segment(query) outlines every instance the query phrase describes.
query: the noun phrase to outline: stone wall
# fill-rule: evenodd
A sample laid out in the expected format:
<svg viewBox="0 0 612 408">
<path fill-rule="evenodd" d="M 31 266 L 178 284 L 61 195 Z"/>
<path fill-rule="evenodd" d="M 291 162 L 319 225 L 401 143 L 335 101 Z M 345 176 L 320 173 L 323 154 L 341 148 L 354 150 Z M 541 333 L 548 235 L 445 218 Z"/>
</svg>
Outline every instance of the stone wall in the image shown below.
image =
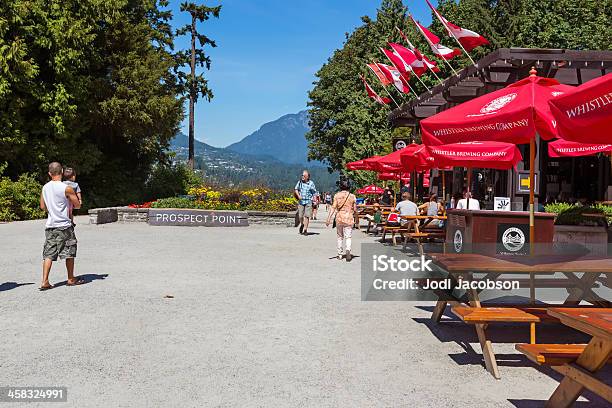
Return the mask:
<svg viewBox="0 0 612 408">
<path fill-rule="evenodd" d="M 117 207 L 118 218 L 118 222 L 122 223 L 143 222 L 147 222 L 148 220 L 149 208 L 137 208 L 121 207 Z"/>
<path fill-rule="evenodd" d="M 116 222 L 118 219 L 117 208 L 98 208 L 96 209 L 92 209 L 88 211 L 90 222 L 90 224 L 103 224 Z"/>
<path fill-rule="evenodd" d="M 249 225 L 272 225 L 289 227 L 293 227 L 295 218 L 295 212 L 276 212 L 254 211 L 247 211 L 248 215 L 248 219 Z"/>
<path fill-rule="evenodd" d="M 143 222 L 148 222 L 149 208 L 110 207 L 112 208 L 101 208 L 89 210 L 90 224 L 102 224 L 116 222 L 124 223 Z M 286 227 L 290 227 L 294 226 L 295 212 L 277 212 L 255 211 L 248 211 L 248 221 L 250 225 L 269 225 Z"/>
</svg>

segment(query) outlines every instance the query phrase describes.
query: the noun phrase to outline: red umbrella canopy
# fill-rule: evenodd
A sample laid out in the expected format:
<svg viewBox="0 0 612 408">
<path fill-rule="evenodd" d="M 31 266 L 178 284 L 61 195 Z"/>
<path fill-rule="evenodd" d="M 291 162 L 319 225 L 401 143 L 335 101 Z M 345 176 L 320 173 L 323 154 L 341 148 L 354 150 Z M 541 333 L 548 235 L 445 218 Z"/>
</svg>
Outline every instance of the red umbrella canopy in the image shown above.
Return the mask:
<svg viewBox="0 0 612 408">
<path fill-rule="evenodd" d="M 561 139 L 548 143 L 548 153 L 550 157 L 573 157 L 593 155 L 602 152 L 612 153 L 612 144 L 586 144 L 569 141 Z"/>
<path fill-rule="evenodd" d="M 410 180 L 410 174 L 408 173 L 394 172 L 381 172 L 379 173 L 378 174 L 378 179 L 381 180 L 392 180 L 396 181 L 400 180 L 405 183 L 409 182 Z"/>
<path fill-rule="evenodd" d="M 357 194 L 364 195 L 370 195 L 368 194 L 377 195 L 384 193 L 384 189 L 375 185 L 369 185 L 367 186 L 362 188 L 358 190 L 357 189 Z"/>
<path fill-rule="evenodd" d="M 556 121 L 559 137 L 576 142 L 589 143 L 612 143 L 612 133 L 610 128 L 612 124 L 612 72 L 596 79 L 591 80 L 576 88 L 571 92 L 549 102 L 552 114 Z"/>
<path fill-rule="evenodd" d="M 402 149 L 396 151 L 384 156 L 380 157 L 377 161 L 377 166 L 379 171 L 387 171 L 400 170 L 402 167 L 401 156 L 404 154 L 408 154 L 418 149 L 422 145 L 415 144 L 413 143 Z"/>
<path fill-rule="evenodd" d="M 402 169 L 406 171 L 422 170 L 437 167 L 433 157 L 429 153 L 425 145 L 419 145 L 415 144 L 413 149 L 404 151 L 403 150 L 400 156 L 400 160 L 402 165 Z"/>
<path fill-rule="evenodd" d="M 473 141 L 492 141 L 507 142 L 517 144 L 529 143 L 536 133 L 546 140 L 556 137 L 556 131 L 553 118 L 548 104 L 550 100 L 572 91 L 573 87 L 561 84 L 554 79 L 539 77 L 534 74 L 502 89 L 489 93 L 456 106 L 421 121 L 422 138 L 425 145 L 435 145 Z"/>
<path fill-rule="evenodd" d="M 350 162 L 346 164 L 346 168 L 349 170 L 373 170 L 371 162 L 367 161 L 381 157 L 379 156 L 373 156 L 373 157 L 366 159 L 359 160 L 352 162 Z"/>
<path fill-rule="evenodd" d="M 501 169 L 503 170 L 513 168 L 522 158 L 520 151 L 514 144 L 499 142 L 469 142 L 432 146 L 427 148 L 437 164 L 443 166 L 467 167 Z"/>
</svg>

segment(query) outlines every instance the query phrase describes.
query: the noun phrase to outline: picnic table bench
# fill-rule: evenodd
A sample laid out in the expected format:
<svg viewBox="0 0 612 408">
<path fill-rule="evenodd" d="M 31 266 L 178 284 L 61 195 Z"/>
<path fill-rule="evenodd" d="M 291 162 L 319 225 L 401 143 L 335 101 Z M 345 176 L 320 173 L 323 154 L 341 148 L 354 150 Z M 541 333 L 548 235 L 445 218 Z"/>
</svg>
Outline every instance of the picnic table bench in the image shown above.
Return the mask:
<svg viewBox="0 0 612 408">
<path fill-rule="evenodd" d="M 373 219 L 366 216 L 373 215 L 376 211 L 376 207 L 372 205 L 358 205 L 357 208 L 358 214 L 360 218 L 365 218 L 368 222 L 366 229 L 366 233 L 370 233 L 372 226 L 375 225 L 378 231 L 378 227 L 383 227 L 385 223 L 384 219 L 384 215 L 390 213 L 393 207 L 381 206 L 377 207 L 382 211 L 381 223 L 374 223 Z"/>
<path fill-rule="evenodd" d="M 563 408 L 572 406 L 585 388 L 612 403 L 612 387 L 593 375 L 607 364 L 612 362 L 612 308 L 550 308 L 547 313 L 562 323 L 592 336 L 591 340 L 587 345 L 571 344 L 517 344 L 516 349 L 524 354 L 531 360 L 540 365 L 550 366 L 564 377 L 548 401 L 545 407 L 556 408 Z"/>
<path fill-rule="evenodd" d="M 458 301 L 449 301 L 439 298 L 432 314 L 432 320 L 439 322 L 448 302 L 452 306 L 451 311 L 466 323 L 474 324 L 482 350 L 486 368 L 496 379 L 500 377 L 492 345 L 486 334 L 485 330 L 488 324 L 499 322 L 528 323 L 530 327 L 530 343 L 535 344 L 535 324 L 548 320 L 554 320 L 556 317 L 547 313 L 551 305 L 535 305 L 536 276 L 541 274 L 545 275 L 561 273 L 565 276 L 564 284 L 572 287 L 562 305 L 567 306 L 577 306 L 581 301 L 585 300 L 597 306 L 610 306 L 610 301 L 601 298 L 592 291 L 593 284 L 601 275 L 612 274 L 612 262 L 608 259 L 571 259 L 559 256 L 517 257 L 516 259 L 496 258 L 478 254 L 441 254 L 432 256 L 434 263 L 445 269 L 452 280 L 471 279 L 474 273 L 485 273 L 485 279 L 498 279 L 505 274 L 529 274 L 530 294 L 533 305 L 498 305 L 487 307 L 481 305 L 478 290 L 467 290 L 468 306 Z M 551 282 L 545 282 L 542 286 L 545 286 Z M 581 278 L 576 274 L 582 273 Z"/>
<path fill-rule="evenodd" d="M 384 242 L 387 233 L 391 233 L 393 246 L 397 244 L 395 236 L 399 234 L 403 240 L 404 249 L 405 249 L 408 239 L 414 239 L 419 247 L 419 252 L 423 255 L 422 239 L 437 237 L 444 237 L 442 230 L 440 232 L 422 229 L 435 219 L 446 220 L 446 216 L 438 216 L 418 215 L 416 216 L 401 216 L 398 218 L 409 221 L 399 225 L 390 225 L 386 222 L 383 227 L 383 234 L 381 240 Z M 419 221 L 423 221 L 423 225 L 420 225 Z M 389 215 L 384 213 L 383 213 L 383 215 Z"/>
<path fill-rule="evenodd" d="M 445 220 L 448 218 L 443 215 L 436 216 L 424 215 L 419 215 L 415 216 L 401 216 L 401 219 L 409 221 L 408 225 L 412 225 L 414 231 L 412 232 L 408 231 L 403 237 L 403 247 L 406 248 L 408 239 L 413 239 L 418 244 L 419 252 L 422 256 L 424 254 L 422 242 L 425 239 L 440 238 L 444 239 L 445 235 L 445 229 L 436 227 L 434 229 L 430 228 L 427 228 L 433 220 Z"/>
</svg>

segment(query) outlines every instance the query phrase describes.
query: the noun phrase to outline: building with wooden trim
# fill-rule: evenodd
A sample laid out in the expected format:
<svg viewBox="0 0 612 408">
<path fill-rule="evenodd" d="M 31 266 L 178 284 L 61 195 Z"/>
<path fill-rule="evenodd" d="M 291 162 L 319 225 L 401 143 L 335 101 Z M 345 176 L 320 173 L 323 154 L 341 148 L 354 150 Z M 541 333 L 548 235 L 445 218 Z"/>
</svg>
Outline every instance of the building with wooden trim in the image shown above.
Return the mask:
<svg viewBox="0 0 612 408">
<path fill-rule="evenodd" d="M 531 67 L 536 67 L 539 76 L 554 78 L 563 84 L 576 86 L 595 78 L 612 72 L 612 51 L 591 51 L 551 49 L 503 48 L 494 51 L 479 60 L 475 66 L 468 66 L 435 87 L 390 113 L 389 120 L 393 127 L 413 127 L 413 134 L 419 135 L 419 124 L 421 120 L 466 101 L 497 90 L 528 76 Z M 548 158 L 547 142 L 538 138 L 536 162 L 536 191 L 539 202 L 584 200 L 589 201 L 612 200 L 612 182 L 610 157 L 602 154 L 575 158 Z M 488 208 L 492 208 L 494 196 L 510 197 L 515 210 L 526 209 L 528 194 L 521 188 L 520 181 L 529 170 L 528 145 L 520 146 L 524 159 L 515 170 L 504 171 L 484 169 L 475 169 L 471 187 L 476 197 Z M 462 171 L 454 171 L 451 188 L 447 192 L 461 192 L 466 185 Z M 436 179 L 430 184 L 436 189 Z"/>
</svg>

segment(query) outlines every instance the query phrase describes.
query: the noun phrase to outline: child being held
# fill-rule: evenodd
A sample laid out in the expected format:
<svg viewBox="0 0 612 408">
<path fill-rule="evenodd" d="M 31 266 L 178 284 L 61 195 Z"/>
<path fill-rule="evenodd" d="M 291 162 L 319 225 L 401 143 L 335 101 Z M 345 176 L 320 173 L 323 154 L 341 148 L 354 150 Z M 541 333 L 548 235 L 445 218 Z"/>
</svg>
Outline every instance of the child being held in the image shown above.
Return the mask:
<svg viewBox="0 0 612 408">
<path fill-rule="evenodd" d="M 79 184 L 75 181 L 76 179 L 76 173 L 74 169 L 69 167 L 65 167 L 63 174 L 63 183 L 71 187 L 75 192 L 80 203 L 82 204 L 82 200 L 81 191 Z M 69 211 L 69 215 L 74 227 L 73 213 L 73 209 L 70 205 Z"/>
</svg>

